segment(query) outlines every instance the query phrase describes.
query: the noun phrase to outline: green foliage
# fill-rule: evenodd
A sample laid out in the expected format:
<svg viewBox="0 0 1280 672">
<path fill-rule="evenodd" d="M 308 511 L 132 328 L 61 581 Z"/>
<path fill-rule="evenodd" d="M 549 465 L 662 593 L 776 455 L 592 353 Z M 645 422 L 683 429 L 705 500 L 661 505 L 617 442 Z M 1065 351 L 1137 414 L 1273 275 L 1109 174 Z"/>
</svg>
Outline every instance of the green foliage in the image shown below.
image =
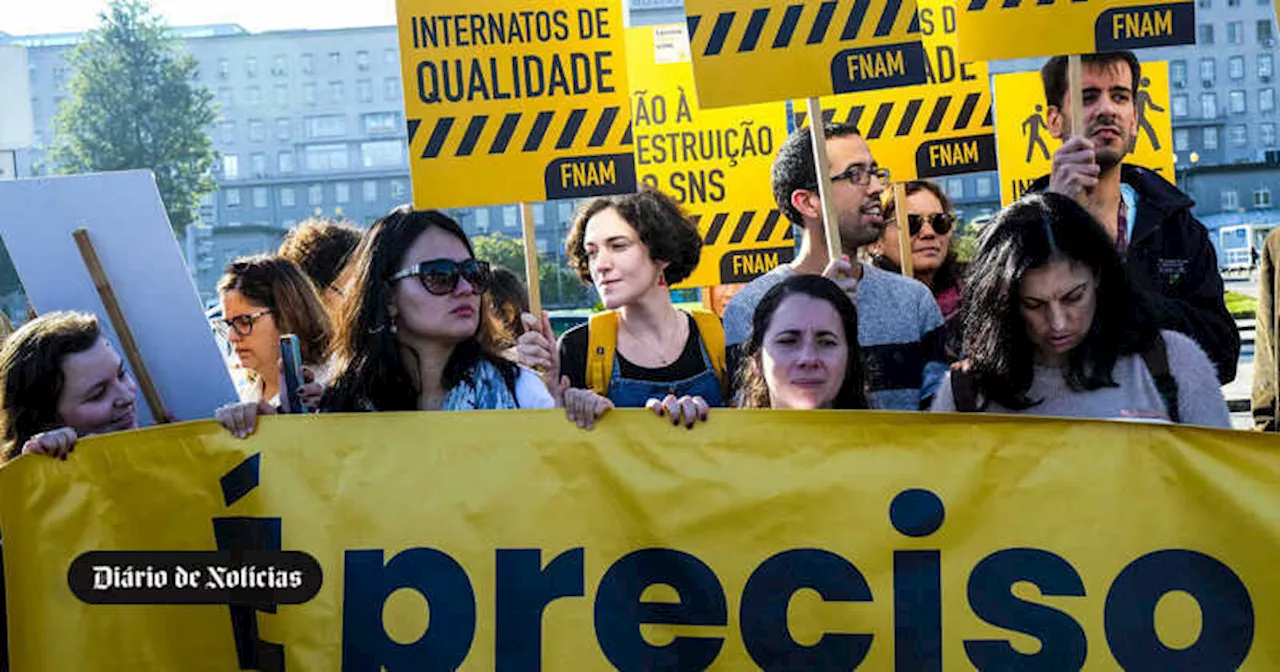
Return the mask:
<svg viewBox="0 0 1280 672">
<path fill-rule="evenodd" d="M 967 232 L 967 233 L 954 235 L 951 244 L 956 253 L 958 261 L 962 263 L 969 263 L 972 261 L 977 249 L 977 243 L 978 237 L 977 233 Z"/>
<path fill-rule="evenodd" d="M 588 291 L 576 274 L 565 266 L 544 256 L 539 258 L 539 273 L 542 302 L 546 308 L 576 307 L 587 304 Z M 520 239 L 512 238 L 496 233 L 471 238 L 477 258 L 509 269 L 527 284 L 525 268 L 523 243 Z"/>
<path fill-rule="evenodd" d="M 206 87 L 191 85 L 198 65 L 191 55 L 179 52 L 162 18 L 153 14 L 147 0 L 114 0 L 100 17 L 101 23 L 67 58 L 75 72 L 69 84 L 70 94 L 55 116 L 55 134 L 50 160 L 64 174 L 135 169 L 153 170 L 172 226 L 180 236 L 195 219 L 200 197 L 215 188 L 210 172 L 215 156 L 206 128 L 217 119 L 212 94 Z"/>
<path fill-rule="evenodd" d="M 1227 291 L 1224 297 L 1227 309 L 1234 319 L 1253 319 L 1256 315 L 1258 301 L 1254 297 L 1239 293 Z"/>
</svg>

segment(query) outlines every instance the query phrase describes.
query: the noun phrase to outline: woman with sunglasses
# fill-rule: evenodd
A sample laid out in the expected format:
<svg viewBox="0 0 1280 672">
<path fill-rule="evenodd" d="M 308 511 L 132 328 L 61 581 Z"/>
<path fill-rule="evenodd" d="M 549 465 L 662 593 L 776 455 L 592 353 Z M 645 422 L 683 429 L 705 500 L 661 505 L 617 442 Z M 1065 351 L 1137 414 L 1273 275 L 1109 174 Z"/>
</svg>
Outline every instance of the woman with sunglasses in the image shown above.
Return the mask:
<svg viewBox="0 0 1280 672">
<path fill-rule="evenodd" d="M 594 316 L 588 324 L 568 330 L 554 346 L 550 324 L 545 314 L 540 327 L 532 315 L 525 314 L 525 325 L 533 328 L 520 336 L 517 350 L 521 363 L 547 372 L 549 383 L 559 381 L 567 416 L 582 427 L 589 427 L 611 407 L 648 407 L 675 423 L 689 426 L 706 419 L 709 406 L 725 406 L 723 329 L 716 315 L 703 311 L 688 314 L 673 307 L 669 285 L 688 277 L 698 263 L 702 241 L 696 229 L 673 199 L 655 190 L 645 189 L 635 194 L 596 198 L 578 212 L 566 242 L 569 261 L 584 282 L 593 283 L 607 311 Z"/>
<path fill-rule="evenodd" d="M 438 211 L 417 211 L 403 205 L 376 222 L 367 232 L 348 263 L 353 283 L 339 306 L 333 352 L 333 376 L 318 405 L 322 412 L 369 412 L 415 410 L 475 410 L 552 408 L 556 403 L 538 375 L 502 357 L 503 329 L 485 292 L 491 277 L 489 264 L 475 259 L 471 243 L 457 222 Z M 268 407 L 240 404 L 220 409 L 216 418 L 236 436 L 248 436 L 256 428 L 256 415 L 275 412 Z"/>
<path fill-rule="evenodd" d="M 235 357 L 247 375 L 247 381 L 239 387 L 240 399 L 246 402 L 266 401 L 278 405 L 280 378 L 280 338 L 283 333 L 298 336 L 303 363 L 316 378 L 322 378 L 331 336 L 330 322 L 313 284 L 295 263 L 284 258 L 260 255 L 236 260 L 229 264 L 217 287 L 224 318 L 216 323 L 233 349 Z"/>
<path fill-rule="evenodd" d="M 952 362 L 960 358 L 961 326 L 958 317 L 962 303 L 963 283 L 966 267 L 957 258 L 951 246 L 951 235 L 955 224 L 952 203 L 939 185 L 928 180 L 918 180 L 905 183 L 914 277 L 930 288 L 941 310 L 947 330 L 947 355 Z M 896 204 L 891 196 L 884 207 L 886 226 L 880 241 L 872 247 L 875 266 L 895 273 L 900 272 L 902 264 L 899 231 L 896 222 Z"/>
</svg>

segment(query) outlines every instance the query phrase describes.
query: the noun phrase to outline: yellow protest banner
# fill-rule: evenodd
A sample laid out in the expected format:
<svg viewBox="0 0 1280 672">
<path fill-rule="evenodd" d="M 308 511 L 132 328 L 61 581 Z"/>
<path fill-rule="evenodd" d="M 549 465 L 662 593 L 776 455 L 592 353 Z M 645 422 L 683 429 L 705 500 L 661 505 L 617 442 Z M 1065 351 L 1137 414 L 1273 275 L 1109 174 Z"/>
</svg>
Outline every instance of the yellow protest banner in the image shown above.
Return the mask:
<svg viewBox="0 0 1280 672">
<path fill-rule="evenodd" d="M 630 28 L 628 32 L 629 77 L 633 94 L 633 123 L 639 182 L 661 190 L 677 200 L 698 224 L 704 240 L 699 266 L 677 288 L 746 282 L 794 258 L 793 232 L 789 221 L 777 208 L 772 192 L 770 171 L 776 149 L 787 137 L 785 104 L 775 103 L 707 110 L 698 107 L 685 29 L 679 25 Z"/>
<path fill-rule="evenodd" d="M 951 0 L 955 6 L 958 26 L 959 56 L 966 60 L 991 60 L 1087 53 L 1194 44 L 1196 35 L 1195 3 L 1188 0 Z"/>
<path fill-rule="evenodd" d="M 996 151 L 987 63 L 959 61 L 955 53 L 956 22 L 953 8 L 933 2 L 921 2 L 919 9 L 921 31 L 926 51 L 926 84 L 869 93 L 848 94 L 820 99 L 826 121 L 838 121 L 856 126 L 867 141 L 876 163 L 889 169 L 893 180 L 927 179 L 996 169 Z M 797 115 L 801 125 L 807 123 L 807 116 L 802 112 Z"/>
<path fill-rule="evenodd" d="M 686 0 L 685 4 L 700 105 L 704 108 L 720 107 L 889 88 L 922 83 L 925 76 L 924 50 L 920 40 L 915 0 L 796 0 L 785 5 L 768 0 Z"/>
<path fill-rule="evenodd" d="M 1273 563 L 1280 551 L 1280 462 L 1274 437 L 1242 432 L 1078 420 L 860 412 L 713 411 L 708 423 L 689 432 L 639 411 L 611 411 L 593 432 L 579 431 L 555 411 L 373 414 L 269 417 L 253 438 L 241 442 L 207 421 L 84 439 L 67 462 L 28 455 L 0 470 L 0 502 L 11 664 L 13 670 L 342 670 L 349 672 L 422 670 L 923 669 L 1272 670 L 1279 668 L 1280 580 Z M 272 547 L 314 559 L 324 574 L 317 593 L 302 603 L 131 605 L 87 604 L 76 598 L 128 600 L 159 581 L 156 570 L 112 573 L 109 551 L 204 551 L 238 546 L 242 555 Z M 277 566 L 245 572 L 189 565 L 178 579 L 198 590 L 216 571 L 217 582 L 275 581 Z M 91 551 L 102 566 L 101 590 L 68 568 Z"/>
<path fill-rule="evenodd" d="M 1049 174 L 1052 166 L 1052 155 L 1062 144 L 1061 140 L 1053 138 L 1047 120 L 1047 106 L 1038 71 L 995 75 L 993 87 L 997 109 L 996 130 L 1002 204 L 1007 205 L 1024 195 L 1036 179 Z M 1130 153 L 1124 159 L 1125 163 L 1147 167 L 1173 182 L 1174 172 L 1168 67 L 1167 61 L 1142 63 L 1141 76 L 1133 102 L 1137 116 L 1137 132 Z"/>
<path fill-rule="evenodd" d="M 458 207 L 627 193 L 635 190 L 634 160 L 631 147 L 623 13 L 618 0 L 549 0 L 533 6 L 518 0 L 397 0 L 398 29 L 414 202 L 418 208 Z"/>
</svg>

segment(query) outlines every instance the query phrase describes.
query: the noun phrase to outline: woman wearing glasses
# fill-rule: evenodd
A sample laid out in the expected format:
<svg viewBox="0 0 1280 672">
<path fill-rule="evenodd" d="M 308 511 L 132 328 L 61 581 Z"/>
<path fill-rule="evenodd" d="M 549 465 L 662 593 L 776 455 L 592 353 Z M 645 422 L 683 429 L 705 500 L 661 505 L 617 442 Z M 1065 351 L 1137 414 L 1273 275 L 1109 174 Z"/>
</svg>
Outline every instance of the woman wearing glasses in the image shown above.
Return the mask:
<svg viewBox="0 0 1280 672">
<path fill-rule="evenodd" d="M 281 334 L 293 334 L 298 337 L 303 362 L 317 379 L 322 379 L 331 335 L 330 322 L 313 285 L 296 264 L 281 257 L 255 256 L 232 261 L 217 286 L 223 317 L 216 325 L 222 330 L 240 365 L 247 374 L 247 381 L 239 386 L 240 400 L 247 402 L 265 401 L 279 405 L 280 363 L 281 356 L 279 344 Z"/>
<path fill-rule="evenodd" d="M 939 185 L 929 180 L 908 181 L 905 186 L 914 277 L 930 288 L 941 310 L 947 330 L 947 355 L 952 362 L 959 358 L 961 338 L 960 313 L 965 265 L 958 261 L 950 242 L 955 220 L 951 201 Z M 886 227 L 880 241 L 872 248 L 877 267 L 894 272 L 900 272 L 902 262 L 898 228 L 896 222 L 896 204 L 891 196 L 885 206 Z"/>
<path fill-rule="evenodd" d="M 706 418 L 709 407 L 726 405 L 724 333 L 718 318 L 707 311 L 681 312 L 671 302 L 670 285 L 688 277 L 698 263 L 702 241 L 695 227 L 671 198 L 655 190 L 645 188 L 640 193 L 594 199 L 577 213 L 566 243 L 569 261 L 584 282 L 592 283 L 607 311 L 595 315 L 589 323 L 566 332 L 556 347 L 548 319 L 544 314 L 541 325 L 521 335 L 517 350 L 521 363 L 547 372 L 549 382 L 559 381 L 567 416 L 582 427 L 589 427 L 611 407 L 647 407 L 686 427 Z M 526 325 L 537 326 L 537 320 L 526 314 Z"/>
</svg>

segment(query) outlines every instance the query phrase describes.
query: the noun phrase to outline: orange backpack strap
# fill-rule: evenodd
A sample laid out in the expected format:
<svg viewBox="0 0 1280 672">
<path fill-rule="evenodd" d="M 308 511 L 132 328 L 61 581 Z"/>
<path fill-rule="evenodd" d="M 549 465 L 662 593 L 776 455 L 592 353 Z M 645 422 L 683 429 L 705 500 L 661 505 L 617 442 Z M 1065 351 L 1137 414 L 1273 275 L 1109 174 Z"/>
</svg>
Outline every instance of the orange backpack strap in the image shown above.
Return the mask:
<svg viewBox="0 0 1280 672">
<path fill-rule="evenodd" d="M 720 318 L 713 312 L 702 309 L 692 309 L 688 311 L 693 317 L 704 347 L 711 361 L 715 373 L 723 389 L 727 385 L 725 335 Z"/>
<path fill-rule="evenodd" d="M 618 325 L 618 318 L 616 312 L 610 310 L 593 314 L 588 321 L 588 347 L 586 365 L 586 382 L 588 388 L 603 396 L 607 396 L 616 352 Z"/>
</svg>

